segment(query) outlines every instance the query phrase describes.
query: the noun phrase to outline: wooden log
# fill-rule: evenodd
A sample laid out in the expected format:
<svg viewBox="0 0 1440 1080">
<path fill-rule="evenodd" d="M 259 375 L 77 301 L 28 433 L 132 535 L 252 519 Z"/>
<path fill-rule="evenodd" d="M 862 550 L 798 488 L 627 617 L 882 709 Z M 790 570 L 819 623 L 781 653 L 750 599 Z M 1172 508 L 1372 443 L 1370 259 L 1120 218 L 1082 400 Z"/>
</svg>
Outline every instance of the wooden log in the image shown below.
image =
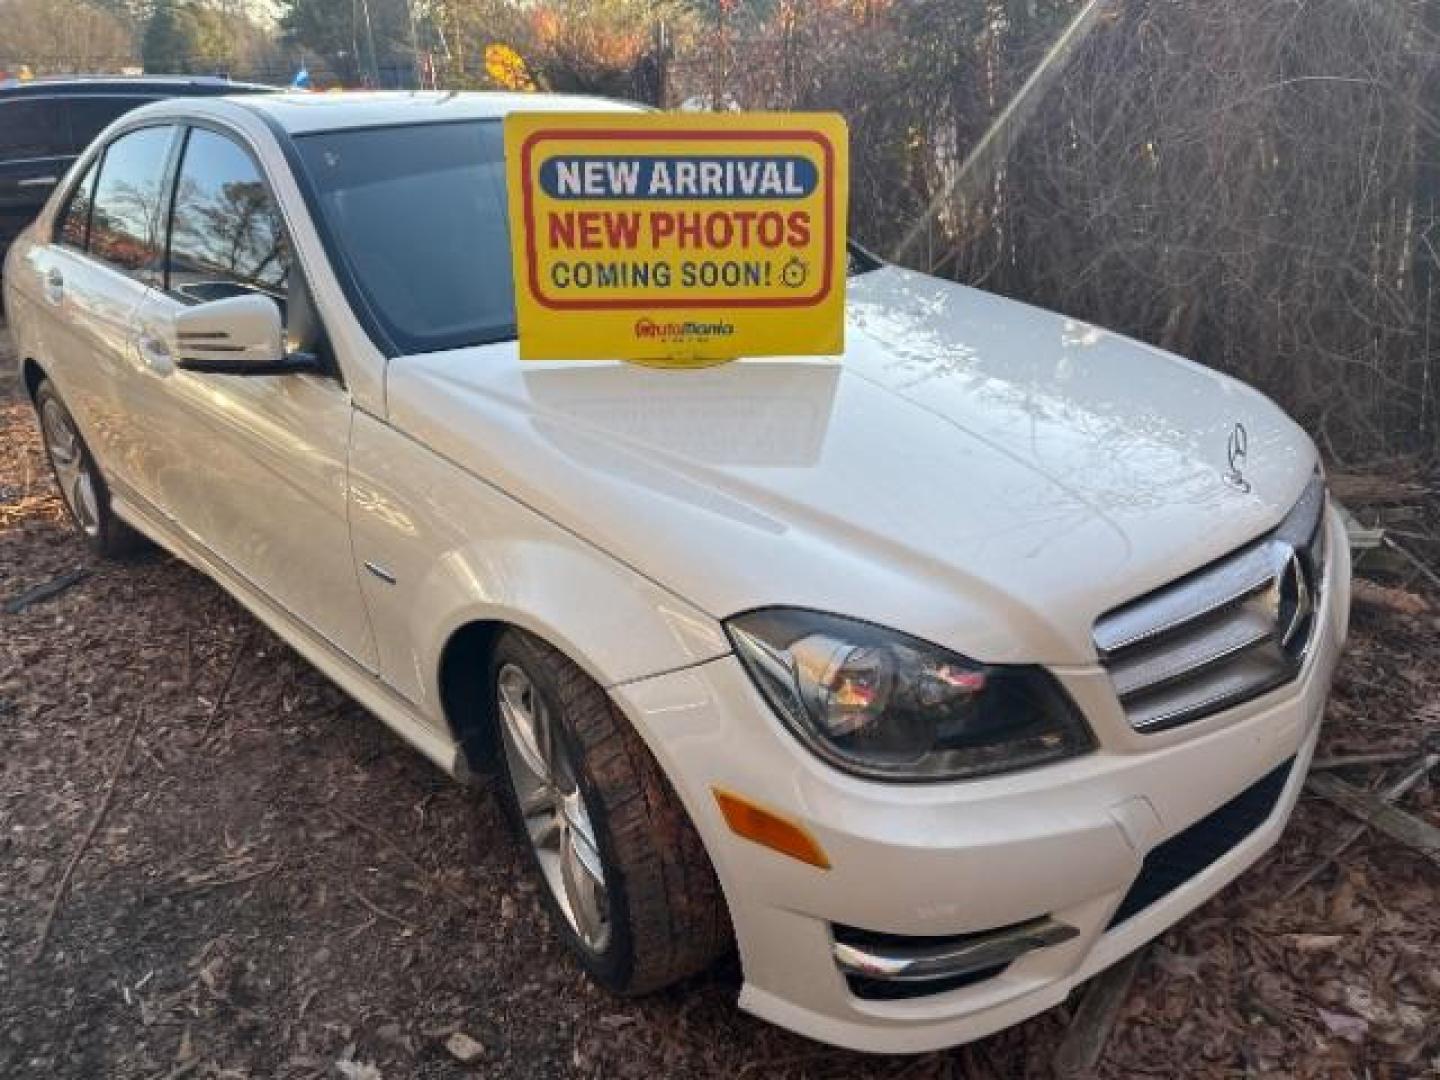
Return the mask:
<svg viewBox="0 0 1440 1080">
<path fill-rule="evenodd" d="M 1316 774 L 1307 779 L 1306 788 L 1385 835 L 1411 849 L 1436 866 L 1440 866 L 1440 829 L 1405 812 L 1376 795 L 1355 788 L 1331 774 Z"/>
<path fill-rule="evenodd" d="M 1411 616 L 1428 614 L 1432 609 L 1430 603 L 1423 597 L 1407 590 L 1381 585 L 1364 578 L 1357 577 L 1352 580 L 1352 601 L 1357 605 L 1398 614 Z"/>
<path fill-rule="evenodd" d="M 1369 822 L 1361 821 L 1342 834 L 1321 860 L 1300 876 L 1281 894 L 1280 901 L 1288 900 L 1309 884 L 1365 834 Z M 1393 783 L 1379 792 L 1378 799 L 1387 804 L 1396 802 L 1422 781 L 1440 760 L 1440 755 L 1432 755 L 1420 758 Z M 1321 763 L 1312 764 L 1312 770 L 1318 770 Z"/>
<path fill-rule="evenodd" d="M 1063 1078 L 1082 1076 L 1093 1071 L 1099 1063 L 1129 993 L 1135 974 L 1143 961 L 1146 950 L 1141 948 L 1092 979 L 1053 1062 L 1055 1074 Z"/>
</svg>

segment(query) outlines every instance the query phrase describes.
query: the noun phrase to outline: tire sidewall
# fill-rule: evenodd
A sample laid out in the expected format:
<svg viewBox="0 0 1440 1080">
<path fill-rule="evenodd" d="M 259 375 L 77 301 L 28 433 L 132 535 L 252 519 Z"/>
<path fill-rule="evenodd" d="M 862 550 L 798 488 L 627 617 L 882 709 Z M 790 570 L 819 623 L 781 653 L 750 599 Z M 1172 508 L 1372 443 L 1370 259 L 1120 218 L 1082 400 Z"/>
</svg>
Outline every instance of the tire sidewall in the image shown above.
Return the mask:
<svg viewBox="0 0 1440 1080">
<path fill-rule="evenodd" d="M 571 952 L 590 975 L 609 990 L 624 994 L 634 966 L 634 944 L 625 883 L 610 828 L 606 801 L 593 776 L 587 754 L 570 717 L 562 707 L 560 695 L 552 673 L 553 657 L 548 657 L 521 632 L 504 632 L 492 653 L 486 688 L 496 727 L 497 767 L 501 775 L 501 800 L 549 916 Z M 597 953 L 579 938 L 560 906 L 542 872 L 539 857 L 529 837 L 514 786 L 500 724 L 497 683 L 500 670 L 509 663 L 522 668 L 556 722 L 556 731 L 570 760 L 592 824 L 605 875 L 611 923 L 609 940 L 603 952 Z"/>
</svg>

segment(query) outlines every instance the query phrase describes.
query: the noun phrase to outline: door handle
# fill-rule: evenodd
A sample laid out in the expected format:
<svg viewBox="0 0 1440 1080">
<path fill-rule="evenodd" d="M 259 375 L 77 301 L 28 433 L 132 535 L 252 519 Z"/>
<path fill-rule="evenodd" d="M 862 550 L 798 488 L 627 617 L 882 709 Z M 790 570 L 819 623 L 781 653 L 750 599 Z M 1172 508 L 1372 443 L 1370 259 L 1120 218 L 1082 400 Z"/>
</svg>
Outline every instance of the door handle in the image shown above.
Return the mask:
<svg viewBox="0 0 1440 1080">
<path fill-rule="evenodd" d="M 163 339 L 149 332 L 141 332 L 137 344 L 143 363 L 153 373 L 162 377 L 170 376 L 175 370 L 175 364 L 168 346 Z"/>
<path fill-rule="evenodd" d="M 59 177 L 55 175 L 50 175 L 46 176 L 30 177 L 21 179 L 15 182 L 16 188 L 43 187 L 52 187 L 58 183 Z"/>
<path fill-rule="evenodd" d="M 45 275 L 44 290 L 47 300 L 53 304 L 58 304 L 63 297 L 64 285 L 63 273 L 56 267 L 51 267 Z"/>
</svg>

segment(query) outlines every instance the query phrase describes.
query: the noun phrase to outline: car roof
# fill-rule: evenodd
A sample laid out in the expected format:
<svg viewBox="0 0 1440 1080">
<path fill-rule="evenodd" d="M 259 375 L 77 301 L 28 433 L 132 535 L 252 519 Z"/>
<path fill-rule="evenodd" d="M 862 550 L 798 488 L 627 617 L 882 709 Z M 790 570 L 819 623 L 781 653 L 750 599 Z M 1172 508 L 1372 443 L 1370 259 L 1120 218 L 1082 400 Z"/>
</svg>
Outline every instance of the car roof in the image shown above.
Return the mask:
<svg viewBox="0 0 1440 1080">
<path fill-rule="evenodd" d="M 609 99 L 578 95 L 484 92 L 383 92 L 363 91 L 332 93 L 291 92 L 247 98 L 240 102 L 250 111 L 260 113 L 291 134 L 404 124 L 479 119 L 499 119 L 514 111 L 552 111 L 614 112 L 637 110 L 643 106 Z"/>
<path fill-rule="evenodd" d="M 276 88 L 255 83 L 239 82 L 216 76 L 69 76 L 0 83 L 0 100 L 100 95 L 134 95 L 138 97 L 190 96 L 213 96 L 235 94 L 274 93 Z"/>
</svg>

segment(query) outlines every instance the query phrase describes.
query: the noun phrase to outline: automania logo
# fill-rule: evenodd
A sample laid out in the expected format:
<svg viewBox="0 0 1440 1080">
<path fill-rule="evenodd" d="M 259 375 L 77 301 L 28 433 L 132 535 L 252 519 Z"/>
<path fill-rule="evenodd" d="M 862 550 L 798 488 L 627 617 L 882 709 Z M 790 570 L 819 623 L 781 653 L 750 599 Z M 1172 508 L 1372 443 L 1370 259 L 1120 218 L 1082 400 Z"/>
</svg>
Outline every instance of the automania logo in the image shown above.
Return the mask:
<svg viewBox="0 0 1440 1080">
<path fill-rule="evenodd" d="M 643 316 L 634 325 L 634 333 L 637 339 L 668 342 L 704 340 L 733 335 L 735 325 L 725 321 L 703 322 L 691 320 L 659 322 Z"/>
</svg>

